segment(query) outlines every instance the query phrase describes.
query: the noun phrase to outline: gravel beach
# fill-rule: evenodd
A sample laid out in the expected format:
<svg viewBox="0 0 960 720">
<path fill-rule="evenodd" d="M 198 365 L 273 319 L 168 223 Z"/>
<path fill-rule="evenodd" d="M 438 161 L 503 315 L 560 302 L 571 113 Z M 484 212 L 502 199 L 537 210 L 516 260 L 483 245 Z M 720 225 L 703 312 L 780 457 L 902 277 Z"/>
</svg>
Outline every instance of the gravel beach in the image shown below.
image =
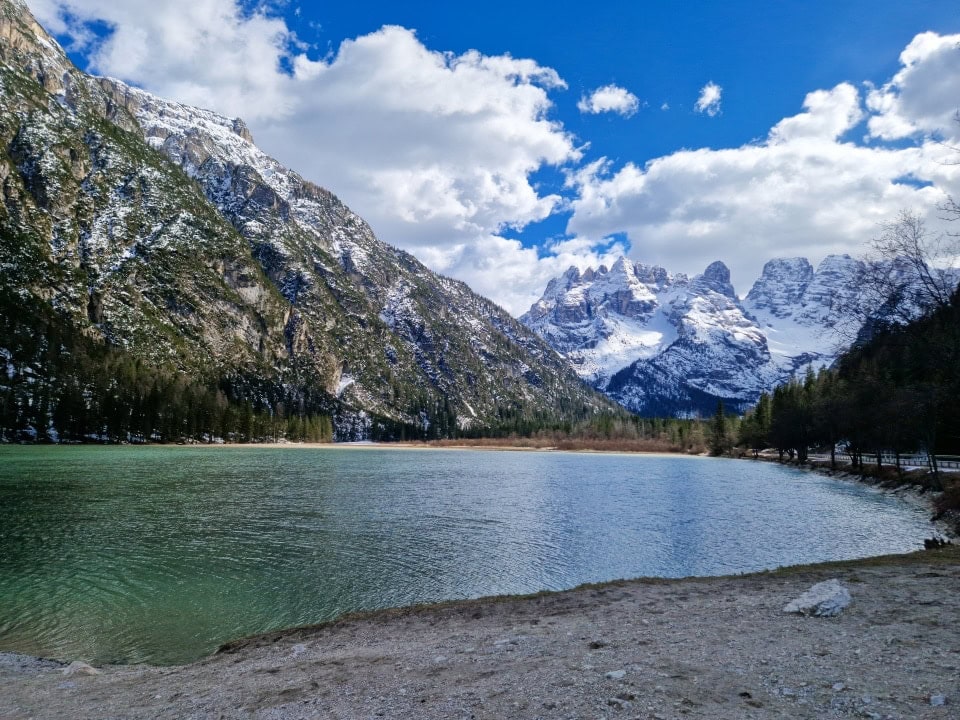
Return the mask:
<svg viewBox="0 0 960 720">
<path fill-rule="evenodd" d="M 381 612 L 238 641 L 192 665 L 171 667 L 124 666 L 93 668 L 0 653 L 0 718 L 720 718 L 960 718 L 960 549 L 955 545 L 940 550 L 731 577 L 624 581 L 523 598 L 495 598 Z M 853 601 L 839 616 L 827 618 L 783 613 L 784 606 L 817 582 L 836 578 L 848 588 Z"/>
</svg>

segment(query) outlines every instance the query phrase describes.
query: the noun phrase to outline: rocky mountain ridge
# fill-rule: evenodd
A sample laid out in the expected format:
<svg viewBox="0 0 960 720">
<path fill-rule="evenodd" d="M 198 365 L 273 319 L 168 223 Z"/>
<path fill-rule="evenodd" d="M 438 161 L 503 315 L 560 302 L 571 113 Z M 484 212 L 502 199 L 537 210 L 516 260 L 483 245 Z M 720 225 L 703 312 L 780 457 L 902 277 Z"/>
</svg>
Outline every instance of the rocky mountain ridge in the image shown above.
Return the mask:
<svg viewBox="0 0 960 720">
<path fill-rule="evenodd" d="M 840 332 L 848 309 L 856 299 L 856 279 L 863 270 L 862 262 L 845 255 L 830 255 L 815 269 L 803 258 L 770 260 L 744 300 L 739 299 L 731 283 L 729 269 L 721 262 L 714 262 L 695 278 L 620 258 L 613 266 L 581 271 L 574 268 L 550 282 L 542 298 L 520 319 L 568 359 L 584 379 L 631 410 L 643 414 L 712 414 L 718 398 L 737 411 L 754 402 L 759 394 L 810 366 L 830 365 L 851 337 Z"/>
<path fill-rule="evenodd" d="M 436 275 L 411 256 L 379 241 L 365 222 L 330 194 L 260 152 L 242 121 L 158 98 L 115 80 L 90 77 L 75 68 L 55 41 L 36 23 L 21 0 L 0 0 L 0 284 L 8 317 L 14 305 L 42 308 L 46 323 L 66 323 L 153 366 L 217 379 L 237 396 L 272 412 L 279 396 L 288 404 L 309 402 L 334 416 L 339 438 L 367 437 L 375 423 L 439 434 L 487 429 L 535 418 L 567 421 L 612 407 L 584 385 L 549 346 L 496 305 L 474 294 L 462 283 Z M 19 347 L 0 347 L 8 362 L 8 390 L 43 372 L 43 346 L 29 352 Z"/>
</svg>

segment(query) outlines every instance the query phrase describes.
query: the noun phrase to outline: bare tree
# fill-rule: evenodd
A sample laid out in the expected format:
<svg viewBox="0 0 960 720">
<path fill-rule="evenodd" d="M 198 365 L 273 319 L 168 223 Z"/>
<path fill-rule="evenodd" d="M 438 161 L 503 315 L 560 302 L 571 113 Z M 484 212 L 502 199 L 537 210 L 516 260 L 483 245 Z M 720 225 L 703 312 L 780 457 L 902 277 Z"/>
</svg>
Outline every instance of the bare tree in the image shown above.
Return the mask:
<svg viewBox="0 0 960 720">
<path fill-rule="evenodd" d="M 896 219 L 881 225 L 881 234 L 871 242 L 871 252 L 866 261 L 866 269 L 861 282 L 861 313 L 866 316 L 879 314 L 895 322 L 904 323 L 947 307 L 956 288 L 960 273 L 956 268 L 960 255 L 960 237 L 944 233 L 934 234 L 928 231 L 922 217 L 912 210 L 901 210 Z M 957 207 L 951 199 L 951 207 Z"/>
</svg>

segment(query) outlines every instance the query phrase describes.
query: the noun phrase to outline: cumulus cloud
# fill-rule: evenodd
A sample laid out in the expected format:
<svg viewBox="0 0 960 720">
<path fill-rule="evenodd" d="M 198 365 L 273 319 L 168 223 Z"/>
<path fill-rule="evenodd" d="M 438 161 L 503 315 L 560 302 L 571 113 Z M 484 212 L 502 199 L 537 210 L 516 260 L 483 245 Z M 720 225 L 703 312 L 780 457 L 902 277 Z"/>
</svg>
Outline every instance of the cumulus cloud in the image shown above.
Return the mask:
<svg viewBox="0 0 960 720">
<path fill-rule="evenodd" d="M 87 52 L 91 71 L 136 83 L 157 94 L 189 104 L 215 109 L 227 115 L 243 115 L 249 122 L 290 111 L 293 105 L 293 79 L 282 70 L 282 63 L 295 56 L 297 41 L 282 19 L 271 15 L 264 4 L 248 13 L 234 0 L 122 0 L 28 0 L 28 4 L 44 26 L 71 39 L 75 48 Z M 92 23 L 105 24 L 110 31 L 104 36 L 91 31 Z"/>
<path fill-rule="evenodd" d="M 561 200 L 557 194 L 540 195 L 529 176 L 544 165 L 560 165 L 580 158 L 571 136 L 547 116 L 551 105 L 547 90 L 564 86 L 558 74 L 531 61 L 504 56 L 491 57 L 472 51 L 459 56 L 427 49 L 409 29 L 388 26 L 374 33 L 343 42 L 335 56 L 327 60 L 299 59 L 295 70 L 299 97 L 294 113 L 252 125 L 260 144 L 307 176 L 332 188 L 369 220 L 386 241 L 409 248 L 443 245 L 454 246 L 499 232 L 505 226 L 520 227 L 549 216 Z"/>
<path fill-rule="evenodd" d="M 807 94 L 800 112 L 775 124 L 765 139 L 734 148 L 684 150 L 646 162 L 629 162 L 618 167 L 603 158 L 583 158 L 588 149 L 552 117 L 552 94 L 566 87 L 557 73 L 533 60 L 471 52 L 456 54 L 429 49 L 407 28 L 389 27 L 346 41 L 324 58 L 311 54 L 267 3 L 223 0 L 27 0 L 43 24 L 85 51 L 95 72 L 116 76 L 163 96 L 247 119 L 261 147 L 295 170 L 337 193 L 372 225 L 382 239 L 411 251 L 436 270 L 464 280 L 514 313 L 524 312 L 551 278 L 569 267 L 609 263 L 625 249 L 635 258 L 693 274 L 718 257 L 730 265 L 739 290 L 745 292 L 767 258 L 802 254 L 815 262 L 829 252 L 859 252 L 878 227 L 904 207 L 921 211 L 936 230 L 936 204 L 950 194 L 960 197 L 960 167 L 955 162 L 960 128 L 953 120 L 960 97 L 960 36 L 918 35 L 900 55 L 901 68 L 887 84 L 861 92 L 850 82 Z M 568 238 L 532 248 L 504 237 L 506 228 L 520 228 L 559 212 L 569 212 Z M 631 107 L 627 91 L 583 98 L 588 108 L 612 112 Z M 695 109 L 710 116 L 720 113 L 722 89 L 712 81 L 703 87 Z M 562 190 L 542 190 L 533 179 L 544 167 L 559 167 L 569 179 Z M 866 139 L 853 137 L 865 126 Z"/>
<path fill-rule="evenodd" d="M 631 162 L 616 170 L 605 160 L 590 162 L 570 177 L 570 184 L 578 190 L 568 231 L 588 239 L 626 232 L 635 258 L 685 272 L 700 272 L 711 259 L 723 259 L 730 266 L 739 291 L 745 292 L 767 259 L 777 256 L 806 256 L 815 262 L 832 252 L 861 252 L 865 241 L 877 233 L 878 224 L 888 220 L 904 207 L 925 212 L 932 227 L 937 228 L 936 205 L 960 188 L 960 167 L 949 163 L 951 149 L 934 142 L 911 146 L 865 146 L 840 139 L 865 118 L 857 88 L 845 83 L 830 90 L 810 93 L 803 104 L 804 111 L 777 123 L 765 141 L 728 149 L 684 150 L 640 166 Z M 904 182 L 903 178 L 923 179 L 924 183 Z"/>
<path fill-rule="evenodd" d="M 694 107 L 695 111 L 699 113 L 704 113 L 711 117 L 716 116 L 721 110 L 721 105 L 722 87 L 711 81 L 706 84 L 701 90 Z"/>
<path fill-rule="evenodd" d="M 804 112 L 780 121 L 770 132 L 771 142 L 788 142 L 806 137 L 833 140 L 838 138 L 858 124 L 864 117 L 857 88 L 847 83 L 843 83 L 830 90 L 819 90 L 808 94 L 803 104 Z"/>
<path fill-rule="evenodd" d="M 581 113 L 590 114 L 598 114 L 608 112 L 617 113 L 627 118 L 635 114 L 639 108 L 640 102 L 636 96 L 624 88 L 611 84 L 598 88 L 587 96 L 583 96 L 578 103 L 577 106 Z"/>
<path fill-rule="evenodd" d="M 957 112 L 960 107 L 960 34 L 942 36 L 932 32 L 926 32 L 916 36 L 900 55 L 901 69 L 890 82 L 868 93 L 867 105 L 875 114 L 870 120 L 868 126 L 873 137 L 885 140 L 897 140 L 917 134 L 929 134 L 958 138 Z"/>
</svg>

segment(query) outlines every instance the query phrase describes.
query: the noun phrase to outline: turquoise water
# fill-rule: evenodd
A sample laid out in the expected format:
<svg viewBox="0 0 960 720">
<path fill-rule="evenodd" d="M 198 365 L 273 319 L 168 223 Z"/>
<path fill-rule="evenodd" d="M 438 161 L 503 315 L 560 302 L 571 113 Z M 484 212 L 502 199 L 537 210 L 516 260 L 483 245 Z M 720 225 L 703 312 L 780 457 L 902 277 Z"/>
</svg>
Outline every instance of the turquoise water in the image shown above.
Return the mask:
<svg viewBox="0 0 960 720">
<path fill-rule="evenodd" d="M 924 512 L 866 488 L 765 463 L 687 457 L 453 450 L 219 447 L 5 447 L 0 447 L 0 649 L 101 663 L 182 663 L 206 655 L 227 639 L 284 627 L 321 622 L 351 611 L 441 600 L 569 588 L 582 583 L 629 577 L 727 574 L 805 562 L 852 558 L 919 548 L 931 531 Z"/>
</svg>

